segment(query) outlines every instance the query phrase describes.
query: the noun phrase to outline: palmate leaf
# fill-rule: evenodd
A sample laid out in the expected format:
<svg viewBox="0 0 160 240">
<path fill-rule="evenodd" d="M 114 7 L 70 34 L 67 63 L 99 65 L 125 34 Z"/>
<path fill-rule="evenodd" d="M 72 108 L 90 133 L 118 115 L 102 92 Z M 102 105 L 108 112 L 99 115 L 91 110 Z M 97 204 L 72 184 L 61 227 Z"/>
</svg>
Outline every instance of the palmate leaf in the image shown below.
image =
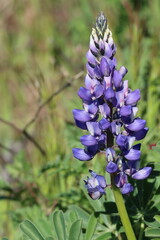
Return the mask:
<svg viewBox="0 0 160 240">
<path fill-rule="evenodd" d="M 48 236 L 50 237 L 45 238 L 45 240 L 57 240 L 55 238 Z"/>
<path fill-rule="evenodd" d="M 107 232 L 105 233 L 100 234 L 94 239 L 96 240 L 100 240 L 113 239 L 112 236 L 113 235 L 109 232 Z"/>
<path fill-rule="evenodd" d="M 145 236 L 148 237 L 160 237 L 160 228 L 153 228 L 147 227 L 145 230 Z"/>
<path fill-rule="evenodd" d="M 76 213 L 77 217 L 78 218 L 83 220 L 82 224 L 84 228 L 85 226 L 85 229 L 89 219 L 89 215 L 86 211 L 79 207 L 75 205 L 71 205 L 69 208 L 71 211 L 71 215 L 70 213 L 71 220 L 73 217 L 73 213 Z"/>
<path fill-rule="evenodd" d="M 154 219 L 160 224 L 160 215 L 156 215 L 155 217 L 154 215 Z"/>
<path fill-rule="evenodd" d="M 31 221 L 27 220 L 26 220 L 20 224 L 20 228 L 24 234 L 25 234 L 32 240 L 45 240 L 44 238 L 39 231 Z"/>
<path fill-rule="evenodd" d="M 71 226 L 69 233 L 69 240 L 79 240 L 82 228 L 82 221 L 80 220 L 76 220 Z"/>
<path fill-rule="evenodd" d="M 92 214 L 89 219 L 89 220 L 86 232 L 85 239 L 86 240 L 91 240 L 94 233 L 96 229 L 97 224 L 97 220 L 95 216 L 93 215 L 95 214 Z"/>
<path fill-rule="evenodd" d="M 58 210 L 54 212 L 53 215 L 52 220 L 53 218 L 53 223 L 56 235 L 57 235 L 57 239 L 60 240 L 66 240 L 66 230 L 64 216 L 62 211 L 58 211 Z"/>
</svg>

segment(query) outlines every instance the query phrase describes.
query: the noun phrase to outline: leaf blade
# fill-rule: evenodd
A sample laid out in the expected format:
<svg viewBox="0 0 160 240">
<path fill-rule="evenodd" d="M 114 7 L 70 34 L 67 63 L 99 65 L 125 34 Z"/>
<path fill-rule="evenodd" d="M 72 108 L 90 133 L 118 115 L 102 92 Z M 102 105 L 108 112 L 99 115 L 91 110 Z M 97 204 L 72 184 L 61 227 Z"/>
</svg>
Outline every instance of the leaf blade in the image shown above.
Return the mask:
<svg viewBox="0 0 160 240">
<path fill-rule="evenodd" d="M 95 214 L 92 214 L 89 219 L 88 226 L 87 227 L 85 240 L 91 240 L 94 233 L 96 229 L 97 224 L 97 220 L 95 216 L 93 215 Z"/>
<path fill-rule="evenodd" d="M 79 220 L 77 220 L 74 222 L 73 223 L 71 226 L 69 233 L 69 240 L 79 240 L 81 233 L 82 225 L 82 221 L 78 219 Z"/>
<path fill-rule="evenodd" d="M 31 221 L 27 220 L 26 220 L 20 224 L 20 228 L 24 234 L 25 233 L 30 239 L 35 240 L 44 240 L 44 239 L 40 232 L 39 231 Z"/>
<path fill-rule="evenodd" d="M 53 217 L 52 216 L 55 231 L 58 240 L 66 240 L 66 230 L 64 216 L 62 211 L 58 211 L 58 210 L 54 212 Z"/>
</svg>

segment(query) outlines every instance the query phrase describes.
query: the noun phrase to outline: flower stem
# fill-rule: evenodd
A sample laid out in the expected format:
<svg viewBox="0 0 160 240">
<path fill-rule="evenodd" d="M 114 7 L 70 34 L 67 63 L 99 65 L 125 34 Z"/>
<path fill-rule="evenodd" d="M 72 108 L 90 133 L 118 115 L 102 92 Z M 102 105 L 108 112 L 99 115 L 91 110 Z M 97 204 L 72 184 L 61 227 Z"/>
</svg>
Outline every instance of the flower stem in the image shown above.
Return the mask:
<svg viewBox="0 0 160 240">
<path fill-rule="evenodd" d="M 139 237 L 138 240 L 142 240 L 143 238 L 144 228 L 145 226 L 143 222 L 141 222 L 140 229 Z"/>
<path fill-rule="evenodd" d="M 113 175 L 111 178 L 113 194 L 114 194 L 115 200 L 117 207 L 122 223 L 128 240 L 136 240 L 136 238 L 131 225 L 128 215 L 124 202 L 122 195 L 120 191 L 114 184 L 113 179 Z"/>
</svg>

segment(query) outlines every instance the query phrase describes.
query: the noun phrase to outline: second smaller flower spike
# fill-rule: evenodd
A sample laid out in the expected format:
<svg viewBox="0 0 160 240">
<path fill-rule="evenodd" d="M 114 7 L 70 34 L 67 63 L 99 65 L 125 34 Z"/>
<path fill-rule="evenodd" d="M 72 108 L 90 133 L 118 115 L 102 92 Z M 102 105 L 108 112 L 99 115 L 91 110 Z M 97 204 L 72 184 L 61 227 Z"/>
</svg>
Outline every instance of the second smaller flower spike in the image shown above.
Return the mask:
<svg viewBox="0 0 160 240">
<path fill-rule="evenodd" d="M 105 190 L 104 190 L 107 186 L 106 180 L 105 180 L 104 176 L 100 175 L 99 175 L 91 170 L 89 170 L 90 174 L 91 174 L 91 178 L 87 177 L 87 180 L 84 180 L 85 184 L 85 186 L 87 189 L 89 196 L 94 200 L 101 198 L 103 194 L 104 195 L 105 194 Z"/>
</svg>

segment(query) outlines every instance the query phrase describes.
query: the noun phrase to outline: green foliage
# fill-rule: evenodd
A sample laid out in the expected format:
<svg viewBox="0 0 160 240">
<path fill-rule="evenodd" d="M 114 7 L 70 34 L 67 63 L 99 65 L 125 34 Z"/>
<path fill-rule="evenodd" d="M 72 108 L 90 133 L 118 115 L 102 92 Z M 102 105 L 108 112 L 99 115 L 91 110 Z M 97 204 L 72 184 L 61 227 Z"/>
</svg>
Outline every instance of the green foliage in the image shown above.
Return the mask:
<svg viewBox="0 0 160 240">
<path fill-rule="evenodd" d="M 79 240 L 81 232 L 81 228 L 82 222 L 81 220 L 76 220 L 76 221 L 72 223 L 69 233 L 69 240 Z"/>
<path fill-rule="evenodd" d="M 23 232 L 24 233 L 32 240 L 44 240 L 44 238 L 38 230 L 33 224 L 33 223 L 27 220 L 24 221 L 24 222 L 20 224 L 20 227 Z"/>
<path fill-rule="evenodd" d="M 134 203 L 129 196 L 125 198 L 134 227 L 138 234 L 141 224 L 145 219 L 144 228 L 149 228 L 145 233 L 150 234 L 150 227 L 160 228 L 158 225 L 150 226 L 154 223 L 159 224 L 154 219 L 154 215 L 159 215 L 159 204 L 157 175 L 160 170 L 159 161 L 160 148 L 159 143 L 160 117 L 159 109 L 160 105 L 160 64 L 159 55 L 160 33 L 160 0 L 144 1 L 121 1 L 117 0 L 87 1 L 83 0 L 75 1 L 53 0 L 55 1 L 46 0 L 44 5 L 40 0 L 19 1 L 2 1 L 0 8 L 1 19 L 0 38 L 0 50 L 1 60 L 0 64 L 1 74 L 1 117 L 12 122 L 21 129 L 31 119 L 39 106 L 52 94 L 60 88 L 77 73 L 84 69 L 86 61 L 85 56 L 88 46 L 90 31 L 95 18 L 101 10 L 108 16 L 108 20 L 118 50 L 117 53 L 118 67 L 122 65 L 126 66 L 128 70 L 127 78 L 132 89 L 140 88 L 141 92 L 141 100 L 139 106 L 139 116 L 146 119 L 150 129 L 142 144 L 142 154 L 141 166 L 149 164 L 153 166 L 155 172 L 150 181 L 138 182 L 135 193 L 130 196 L 135 198 Z M 30 133 L 46 152 L 46 157 L 42 156 L 33 144 L 12 128 L 0 122 L 0 201 L 1 206 L 0 211 L 1 218 L 0 237 L 6 236 L 11 239 L 22 240 L 22 236 L 19 231 L 19 223 L 26 219 L 34 223 L 46 240 L 57 240 L 56 232 L 52 231 L 53 224 L 47 217 L 54 207 L 63 211 L 67 237 L 69 236 L 69 230 L 77 228 L 75 236 L 81 238 L 85 230 L 89 238 L 93 233 L 93 239 L 99 240 L 119 238 L 118 234 L 125 238 L 119 219 L 111 190 L 108 187 L 106 197 L 98 201 L 92 201 L 88 196 L 84 188 L 79 185 L 81 178 L 85 179 L 89 168 L 93 169 L 101 174 L 105 168 L 105 162 L 103 156 L 98 156 L 86 164 L 73 159 L 70 148 L 80 146 L 79 139 L 83 133 L 75 127 L 71 112 L 73 108 L 81 108 L 81 102 L 77 97 L 77 89 L 83 84 L 83 77 L 75 81 L 73 85 L 54 98 L 40 113 L 34 124 L 28 129 Z M 93 222 L 93 228 L 88 228 L 89 221 Z M 157 146 L 151 148 L 151 144 L 157 144 Z M 110 176 L 106 176 L 108 185 Z M 89 220 L 94 210 L 95 215 Z M 61 218 L 60 223 L 64 222 Z"/>
<path fill-rule="evenodd" d="M 41 240 L 45 239 L 49 240 L 53 239 L 64 240 L 88 240 L 95 239 L 95 240 L 100 238 L 100 236 L 106 236 L 106 233 L 102 232 L 107 230 L 104 227 L 103 231 L 98 227 L 97 222 L 98 224 L 98 218 L 96 218 L 93 214 L 89 216 L 85 211 L 81 209 L 76 206 L 72 206 L 72 209 L 77 209 L 77 212 L 70 210 L 64 213 L 63 212 L 59 210 L 55 210 L 51 215 L 52 227 L 53 232 L 51 233 L 45 229 L 46 225 L 45 224 L 38 230 L 39 228 L 34 225 L 31 221 L 27 220 L 26 220 L 20 224 L 20 228 L 23 233 L 31 240 Z M 45 232 L 46 233 L 42 236 L 41 232 Z M 107 236 L 108 236 L 112 235 L 108 233 Z M 87 219 L 86 221 L 86 217 L 87 215 Z M 99 226 L 101 225 L 99 222 Z M 95 233 L 96 230 L 96 235 Z"/>
<path fill-rule="evenodd" d="M 92 214 L 89 219 L 88 226 L 87 227 L 85 240 L 91 240 L 96 228 L 97 224 L 97 220 L 95 216 L 93 215 L 95 214 Z"/>
<path fill-rule="evenodd" d="M 65 240 L 66 238 L 66 230 L 65 225 L 64 216 L 62 211 L 58 211 L 54 212 L 53 216 L 53 220 L 54 228 L 56 233 L 57 239 L 61 240 Z"/>
</svg>

